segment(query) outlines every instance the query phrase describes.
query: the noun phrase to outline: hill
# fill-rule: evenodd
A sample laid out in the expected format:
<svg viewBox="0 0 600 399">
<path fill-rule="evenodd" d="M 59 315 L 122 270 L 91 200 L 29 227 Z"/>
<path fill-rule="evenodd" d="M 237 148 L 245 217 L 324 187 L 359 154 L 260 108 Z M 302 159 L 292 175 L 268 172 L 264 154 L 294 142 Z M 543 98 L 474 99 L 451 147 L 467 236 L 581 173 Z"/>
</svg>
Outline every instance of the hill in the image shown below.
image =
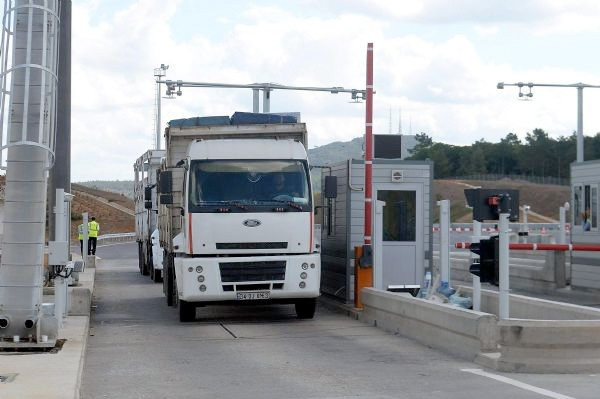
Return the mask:
<svg viewBox="0 0 600 399">
<path fill-rule="evenodd" d="M 77 227 L 82 221 L 82 212 L 88 212 L 89 216 L 95 216 L 101 227 L 100 234 L 126 233 L 135 231 L 135 223 L 133 214 L 134 208 L 133 200 L 122 194 L 89 188 L 79 184 L 72 184 L 72 192 L 75 196 L 71 209 L 71 237 L 76 240 L 77 238 Z"/>
<path fill-rule="evenodd" d="M 350 141 L 344 142 L 338 141 L 308 150 L 309 161 L 311 165 L 320 166 L 335 164 L 351 158 L 358 159 L 362 159 L 363 149 L 363 139 L 361 136 Z"/>
<path fill-rule="evenodd" d="M 442 180 L 439 179 L 434 181 L 434 219 L 437 223 L 439 219 L 439 208 L 435 206 L 435 202 L 442 199 L 449 199 L 451 202 L 451 217 L 453 222 L 472 222 L 472 211 L 466 207 L 466 201 L 464 195 L 464 189 L 474 186 L 479 186 L 483 188 L 496 188 L 515 189 L 519 190 L 519 194 L 520 206 L 529 205 L 532 211 L 557 221 L 559 217 L 559 207 L 570 200 L 570 187 L 559 185 L 549 185 L 537 184 L 524 181 L 505 179 L 494 181 L 476 181 Z M 531 213 L 527 219 L 531 222 L 549 222 L 544 218 L 538 217 Z"/>
<path fill-rule="evenodd" d="M 100 180 L 94 180 L 92 181 L 78 182 L 73 184 L 78 184 L 78 185 L 107 192 L 114 192 L 112 193 L 122 194 L 128 198 L 133 199 L 133 190 L 134 184 L 133 180 L 118 180 L 114 181 Z"/>
</svg>

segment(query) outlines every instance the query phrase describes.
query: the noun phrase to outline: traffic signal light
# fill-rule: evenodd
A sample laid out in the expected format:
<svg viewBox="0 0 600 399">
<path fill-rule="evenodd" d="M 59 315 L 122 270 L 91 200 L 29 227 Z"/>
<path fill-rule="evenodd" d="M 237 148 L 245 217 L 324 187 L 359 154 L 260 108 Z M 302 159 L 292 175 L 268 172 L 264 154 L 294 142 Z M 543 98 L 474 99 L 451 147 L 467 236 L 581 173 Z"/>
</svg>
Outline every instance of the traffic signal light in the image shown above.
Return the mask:
<svg viewBox="0 0 600 399">
<path fill-rule="evenodd" d="M 498 236 L 495 236 L 488 239 L 482 240 L 478 243 L 470 243 L 470 251 L 478 255 L 480 258 L 470 265 L 470 273 L 480 277 L 480 282 L 488 282 L 497 286 L 499 285 L 499 243 Z"/>
</svg>

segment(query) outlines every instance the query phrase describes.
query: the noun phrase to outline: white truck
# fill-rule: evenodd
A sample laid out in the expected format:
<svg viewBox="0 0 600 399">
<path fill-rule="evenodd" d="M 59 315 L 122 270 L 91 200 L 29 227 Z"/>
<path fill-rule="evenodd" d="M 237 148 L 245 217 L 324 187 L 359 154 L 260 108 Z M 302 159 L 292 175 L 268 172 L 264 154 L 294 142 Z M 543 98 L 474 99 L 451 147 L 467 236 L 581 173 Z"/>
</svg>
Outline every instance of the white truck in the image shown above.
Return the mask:
<svg viewBox="0 0 600 399">
<path fill-rule="evenodd" d="M 143 155 L 138 158 L 134 164 L 134 177 L 135 226 L 136 238 L 138 248 L 139 270 L 142 275 L 150 275 L 155 282 L 161 282 L 161 277 L 162 263 L 154 261 L 153 251 L 152 234 L 158 227 L 158 198 L 156 194 L 156 179 L 158 170 L 161 166 L 161 162 L 165 154 L 165 150 L 148 150 Z"/>
<path fill-rule="evenodd" d="M 235 113 L 232 117 L 207 117 L 171 121 L 165 131 L 166 155 L 158 180 L 160 201 L 159 212 L 160 243 L 164 250 L 164 270 L 163 289 L 169 306 L 177 306 L 181 322 L 195 320 L 196 307 L 215 304 L 294 303 L 298 318 L 312 318 L 320 291 L 320 257 L 315 244 L 312 189 L 306 148 L 307 136 L 306 126 L 289 117 L 278 117 L 268 114 Z M 273 123 L 275 118 L 284 123 Z"/>
</svg>

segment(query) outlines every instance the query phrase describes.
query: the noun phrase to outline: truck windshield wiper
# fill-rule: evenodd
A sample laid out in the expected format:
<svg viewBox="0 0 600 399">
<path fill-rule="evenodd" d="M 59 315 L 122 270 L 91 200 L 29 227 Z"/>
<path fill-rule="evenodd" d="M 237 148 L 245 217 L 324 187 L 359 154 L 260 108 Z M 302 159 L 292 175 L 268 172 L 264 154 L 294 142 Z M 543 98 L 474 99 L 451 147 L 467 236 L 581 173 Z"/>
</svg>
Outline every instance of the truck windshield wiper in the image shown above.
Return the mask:
<svg viewBox="0 0 600 399">
<path fill-rule="evenodd" d="M 234 206 L 238 208 L 243 210 L 247 210 L 248 206 L 244 204 L 237 201 L 228 201 L 218 200 L 214 200 L 212 201 L 202 201 L 197 205 L 227 205 Z"/>
<path fill-rule="evenodd" d="M 299 204 L 296 203 L 292 201 L 286 200 L 280 200 L 274 199 L 270 201 L 272 201 L 286 204 L 291 207 L 301 211 L 303 210 L 303 207 Z"/>
</svg>

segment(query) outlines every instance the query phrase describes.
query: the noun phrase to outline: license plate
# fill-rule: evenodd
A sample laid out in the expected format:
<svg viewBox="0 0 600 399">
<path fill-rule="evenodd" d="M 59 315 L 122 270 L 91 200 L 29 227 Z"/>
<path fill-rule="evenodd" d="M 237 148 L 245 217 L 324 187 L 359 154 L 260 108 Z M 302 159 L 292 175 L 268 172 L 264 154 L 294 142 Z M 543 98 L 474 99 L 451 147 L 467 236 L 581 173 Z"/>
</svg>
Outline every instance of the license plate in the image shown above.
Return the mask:
<svg viewBox="0 0 600 399">
<path fill-rule="evenodd" d="M 237 292 L 236 295 L 236 299 L 239 300 L 263 300 L 270 299 L 270 292 L 268 291 L 258 291 L 256 292 Z"/>
</svg>

